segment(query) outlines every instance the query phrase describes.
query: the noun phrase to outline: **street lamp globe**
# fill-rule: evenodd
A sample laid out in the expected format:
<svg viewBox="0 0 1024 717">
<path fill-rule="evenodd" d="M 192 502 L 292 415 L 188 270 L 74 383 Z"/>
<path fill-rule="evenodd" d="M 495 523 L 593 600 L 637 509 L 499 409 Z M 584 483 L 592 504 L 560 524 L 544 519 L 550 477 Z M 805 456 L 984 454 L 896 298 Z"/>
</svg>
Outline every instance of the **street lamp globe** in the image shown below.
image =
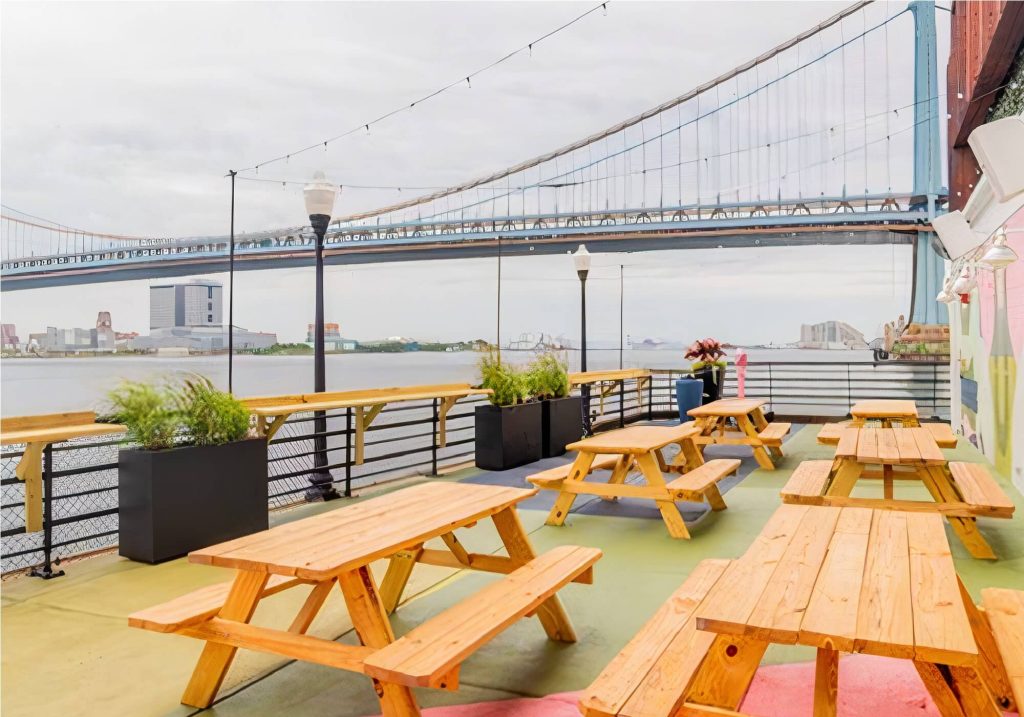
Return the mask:
<svg viewBox="0 0 1024 717">
<path fill-rule="evenodd" d="M 1004 268 L 1018 259 L 1017 254 L 1006 244 L 1007 240 L 1005 232 L 1000 230 L 994 239 L 993 244 L 978 262 L 987 269 L 993 270 Z"/>
<path fill-rule="evenodd" d="M 317 224 L 322 222 L 325 231 L 333 210 L 337 187 L 327 182 L 325 175 L 322 171 L 317 171 L 314 175 L 313 180 L 304 187 L 304 195 L 306 210 L 315 229 L 318 229 Z M 326 221 L 319 218 L 326 217 Z"/>
<path fill-rule="evenodd" d="M 585 245 L 581 244 L 573 255 L 573 261 L 578 274 L 584 275 L 589 271 L 591 264 L 591 255 L 587 250 Z"/>
</svg>

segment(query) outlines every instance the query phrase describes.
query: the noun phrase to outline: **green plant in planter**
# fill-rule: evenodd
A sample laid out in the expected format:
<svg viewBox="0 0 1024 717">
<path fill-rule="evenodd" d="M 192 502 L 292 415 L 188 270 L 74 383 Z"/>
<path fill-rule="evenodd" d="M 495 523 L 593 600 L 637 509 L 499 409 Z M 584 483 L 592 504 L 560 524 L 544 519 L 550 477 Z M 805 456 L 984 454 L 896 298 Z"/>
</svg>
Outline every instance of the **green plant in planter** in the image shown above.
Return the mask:
<svg viewBox="0 0 1024 717">
<path fill-rule="evenodd" d="M 244 439 L 249 431 L 249 413 L 245 406 L 231 395 L 215 388 L 209 379 L 198 375 L 185 381 L 180 387 L 169 385 L 156 386 L 141 382 L 126 381 L 108 394 L 111 410 L 108 420 L 126 425 L 128 441 L 136 443 L 144 450 L 160 450 L 182 445 L 219 445 Z"/>
<path fill-rule="evenodd" d="M 570 389 L 567 363 L 551 352 L 539 355 L 529 366 L 527 370 L 530 386 L 530 393 L 538 399 L 552 399 L 563 398 L 569 395 Z"/>
<path fill-rule="evenodd" d="M 243 404 L 230 394 L 218 390 L 207 377 L 197 376 L 184 382 L 181 390 L 177 397 L 182 423 L 193 445 L 217 445 L 242 440 L 249 432 L 249 412 Z"/>
<path fill-rule="evenodd" d="M 501 406 L 510 406 L 526 402 L 530 397 L 530 378 L 523 369 L 507 363 L 502 363 L 495 353 L 491 352 L 482 356 L 478 365 L 481 377 L 481 387 L 493 390 L 488 400 L 494 405 Z"/>
<path fill-rule="evenodd" d="M 111 405 L 110 421 L 126 425 L 128 440 L 137 443 L 145 450 L 159 450 L 173 447 L 176 443 L 181 423 L 175 392 L 170 387 L 164 386 L 159 387 L 140 382 L 126 381 L 107 395 Z"/>
</svg>

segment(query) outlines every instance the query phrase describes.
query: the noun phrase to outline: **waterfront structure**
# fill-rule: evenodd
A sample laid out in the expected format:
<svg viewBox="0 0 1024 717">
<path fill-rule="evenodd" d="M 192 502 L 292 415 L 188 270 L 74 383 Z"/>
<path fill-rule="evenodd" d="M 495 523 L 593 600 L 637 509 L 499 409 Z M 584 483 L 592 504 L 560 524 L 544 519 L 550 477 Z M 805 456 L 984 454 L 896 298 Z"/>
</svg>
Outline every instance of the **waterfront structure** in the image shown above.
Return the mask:
<svg viewBox="0 0 1024 717">
<path fill-rule="evenodd" d="M 150 287 L 150 335 L 129 338 L 126 345 L 132 350 L 155 351 L 174 349 L 184 349 L 191 353 L 208 353 L 226 350 L 228 346 L 228 328 L 223 323 L 223 286 L 220 281 L 196 279 L 186 283 L 154 285 Z M 249 330 L 236 326 L 233 330 L 235 350 L 265 349 L 277 343 L 277 334 Z"/>
<path fill-rule="evenodd" d="M 352 351 L 359 347 L 359 342 L 341 336 L 339 323 L 328 322 L 324 324 L 324 344 L 326 350 L 341 351 Z M 309 323 L 307 327 L 306 343 L 315 348 L 315 324 Z"/>
<path fill-rule="evenodd" d="M 5 323 L 0 325 L 0 347 L 5 350 L 16 350 L 20 347 L 20 342 L 16 332 L 15 324 Z"/>
<path fill-rule="evenodd" d="M 219 281 L 195 279 L 187 283 L 154 285 L 150 287 L 150 329 L 162 329 L 174 327 L 199 327 L 218 326 L 222 325 L 223 293 L 223 285 Z"/>
<path fill-rule="evenodd" d="M 842 321 L 831 320 L 814 324 L 801 324 L 801 336 L 797 347 L 805 349 L 868 349 L 868 344 L 862 332 Z"/>
</svg>

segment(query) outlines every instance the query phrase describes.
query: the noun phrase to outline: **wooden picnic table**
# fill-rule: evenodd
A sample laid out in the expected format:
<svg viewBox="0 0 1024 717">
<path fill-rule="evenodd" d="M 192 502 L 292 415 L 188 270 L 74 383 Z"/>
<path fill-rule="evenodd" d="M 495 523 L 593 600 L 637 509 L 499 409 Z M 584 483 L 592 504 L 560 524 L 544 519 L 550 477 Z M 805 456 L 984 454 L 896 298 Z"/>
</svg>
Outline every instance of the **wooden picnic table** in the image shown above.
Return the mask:
<svg viewBox="0 0 1024 717">
<path fill-rule="evenodd" d="M 761 467 L 768 470 L 775 470 L 773 458 L 782 458 L 781 441 L 792 425 L 788 423 L 768 423 L 761 408 L 767 401 L 759 399 L 728 398 L 717 400 L 689 410 L 687 414 L 695 419 L 694 425 L 701 432 L 697 443 L 735 444 L 751 446 L 756 460 Z M 727 425 L 730 419 L 735 421 L 738 430 L 732 430 Z"/>
<path fill-rule="evenodd" d="M 624 391 L 626 380 L 635 380 L 638 407 L 642 409 L 644 405 L 644 392 L 649 384 L 651 377 L 651 372 L 647 369 L 617 369 L 582 372 L 574 372 L 569 374 L 570 386 L 577 386 L 598 384 L 599 411 L 603 414 L 605 398 L 618 389 Z"/>
<path fill-rule="evenodd" d="M 785 502 L 838 506 L 856 506 L 909 511 L 938 513 L 945 517 L 973 557 L 993 559 L 997 557 L 978 529 L 976 517 L 1012 518 L 1014 504 L 982 465 L 956 462 L 948 464 L 931 431 L 923 427 L 876 428 L 865 426 L 846 428 L 840 432 L 834 461 L 806 461 L 799 466 L 781 493 Z M 895 483 L 899 480 L 920 481 L 932 496 L 932 501 L 909 500 L 895 497 Z M 859 480 L 880 478 L 883 483 L 883 496 L 879 498 L 851 495 Z"/>
<path fill-rule="evenodd" d="M 563 525 L 578 494 L 593 495 L 610 500 L 625 497 L 650 499 L 655 501 L 671 536 L 675 538 L 690 538 L 689 533 L 676 505 L 679 500 L 698 501 L 707 500 L 714 510 L 726 509 L 716 481 L 738 469 L 740 461 L 718 460 L 706 464 L 694 440 L 700 433 L 692 427 L 636 425 L 606 432 L 566 445 L 567 450 L 579 452 L 571 466 L 552 469 L 556 474 L 546 479 L 542 473 L 529 478 L 539 486 L 558 490 L 559 494 L 547 520 L 548 525 Z M 585 480 L 595 466 L 612 467 L 612 473 L 607 483 L 589 482 Z M 646 485 L 626 485 L 625 480 L 634 464 L 645 479 Z M 661 450 L 671 444 L 677 444 L 681 449 L 670 465 L 666 461 Z M 667 483 L 663 471 L 680 472 L 684 474 Z"/>
<path fill-rule="evenodd" d="M 355 409 L 355 462 L 358 466 L 364 462 L 365 434 L 374 420 L 388 403 L 438 399 L 438 447 L 446 447 L 446 419 L 449 411 L 457 401 L 471 395 L 490 395 L 492 390 L 473 388 L 467 384 L 443 384 L 334 392 L 246 398 L 241 400 L 257 418 L 257 432 L 269 441 L 292 414 L 350 408 Z"/>
<path fill-rule="evenodd" d="M 898 423 L 905 427 L 915 427 L 920 425 L 918 412 L 915 402 L 911 400 L 864 400 L 854 404 L 851 409 L 852 420 L 851 425 L 858 427 L 863 425 L 867 420 L 880 421 L 883 427 L 891 427 L 893 423 Z"/>
<path fill-rule="evenodd" d="M 696 628 L 716 634 L 685 701 L 732 710 L 737 709 L 769 643 L 809 645 L 818 649 L 813 714 L 835 716 L 840 652 L 854 652 L 911 660 L 943 716 L 1000 715 L 984 682 L 991 665 L 980 658 L 971 623 L 981 617 L 957 577 L 941 518 L 935 514 L 867 509 L 784 505 L 774 513 L 743 557 L 730 563 L 696 610 Z"/>
<path fill-rule="evenodd" d="M 569 582 L 592 583 L 592 566 L 602 554 L 598 549 L 563 545 L 537 557 L 514 507 L 534 494 L 536 490 L 462 483 L 429 482 L 190 553 L 190 562 L 237 570 L 234 582 L 211 586 L 128 617 L 132 627 L 192 636 L 206 643 L 181 702 L 204 709 L 212 703 L 239 646 L 364 674 L 372 678 L 384 715 L 419 715 L 411 686 L 457 689 L 459 666 L 476 649 L 521 617 L 536 614 L 550 639 L 573 643 L 577 639 L 556 591 Z M 395 610 L 413 568 L 416 562 L 506 574 L 503 578 L 396 640 L 387 615 Z M 348 645 L 304 634 L 336 582 L 343 594 L 361 646 Z M 249 624 L 261 598 L 303 584 L 313 588 L 287 631 Z M 509 555 L 470 554 L 453 532 L 491 517 Z M 369 566 L 379 559 L 391 560 L 379 589 Z M 441 537 L 446 549 L 426 548 L 425 542 Z"/>
<path fill-rule="evenodd" d="M 7 417 L 0 419 L 0 445 L 25 445 L 24 451 L 15 469 L 16 476 L 25 483 L 25 532 L 35 532 L 44 529 L 44 492 L 48 507 L 52 480 L 52 444 L 79 438 L 108 435 L 125 432 L 125 427 L 119 424 L 97 423 L 95 412 L 87 411 L 19 417 Z"/>
</svg>

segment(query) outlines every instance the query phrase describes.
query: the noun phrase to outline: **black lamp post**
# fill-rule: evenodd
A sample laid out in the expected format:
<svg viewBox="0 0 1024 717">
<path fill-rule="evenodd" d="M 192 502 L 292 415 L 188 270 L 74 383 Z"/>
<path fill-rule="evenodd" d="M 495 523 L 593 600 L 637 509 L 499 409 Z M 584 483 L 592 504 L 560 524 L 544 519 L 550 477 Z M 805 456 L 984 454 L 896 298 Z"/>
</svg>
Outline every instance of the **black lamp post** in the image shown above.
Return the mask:
<svg viewBox="0 0 1024 717">
<path fill-rule="evenodd" d="M 591 263 L 591 256 L 582 243 L 573 255 L 574 264 L 580 281 L 581 289 L 581 347 L 580 370 L 585 373 L 587 369 L 586 303 L 586 281 Z M 586 436 L 592 435 L 589 403 L 590 399 L 590 386 L 587 382 L 581 385 L 584 431 Z"/>
<path fill-rule="evenodd" d="M 328 183 L 323 172 L 316 172 L 312 182 L 304 188 L 305 203 L 311 226 L 316 237 L 315 304 L 314 343 L 314 392 L 325 393 L 324 281 L 323 276 L 323 249 L 324 237 L 330 221 L 337 188 Z M 309 480 L 313 486 L 307 493 L 308 498 L 320 498 L 327 500 L 340 497 L 333 486 L 327 458 L 326 417 L 324 412 L 316 411 L 314 423 L 314 471 Z"/>
</svg>

